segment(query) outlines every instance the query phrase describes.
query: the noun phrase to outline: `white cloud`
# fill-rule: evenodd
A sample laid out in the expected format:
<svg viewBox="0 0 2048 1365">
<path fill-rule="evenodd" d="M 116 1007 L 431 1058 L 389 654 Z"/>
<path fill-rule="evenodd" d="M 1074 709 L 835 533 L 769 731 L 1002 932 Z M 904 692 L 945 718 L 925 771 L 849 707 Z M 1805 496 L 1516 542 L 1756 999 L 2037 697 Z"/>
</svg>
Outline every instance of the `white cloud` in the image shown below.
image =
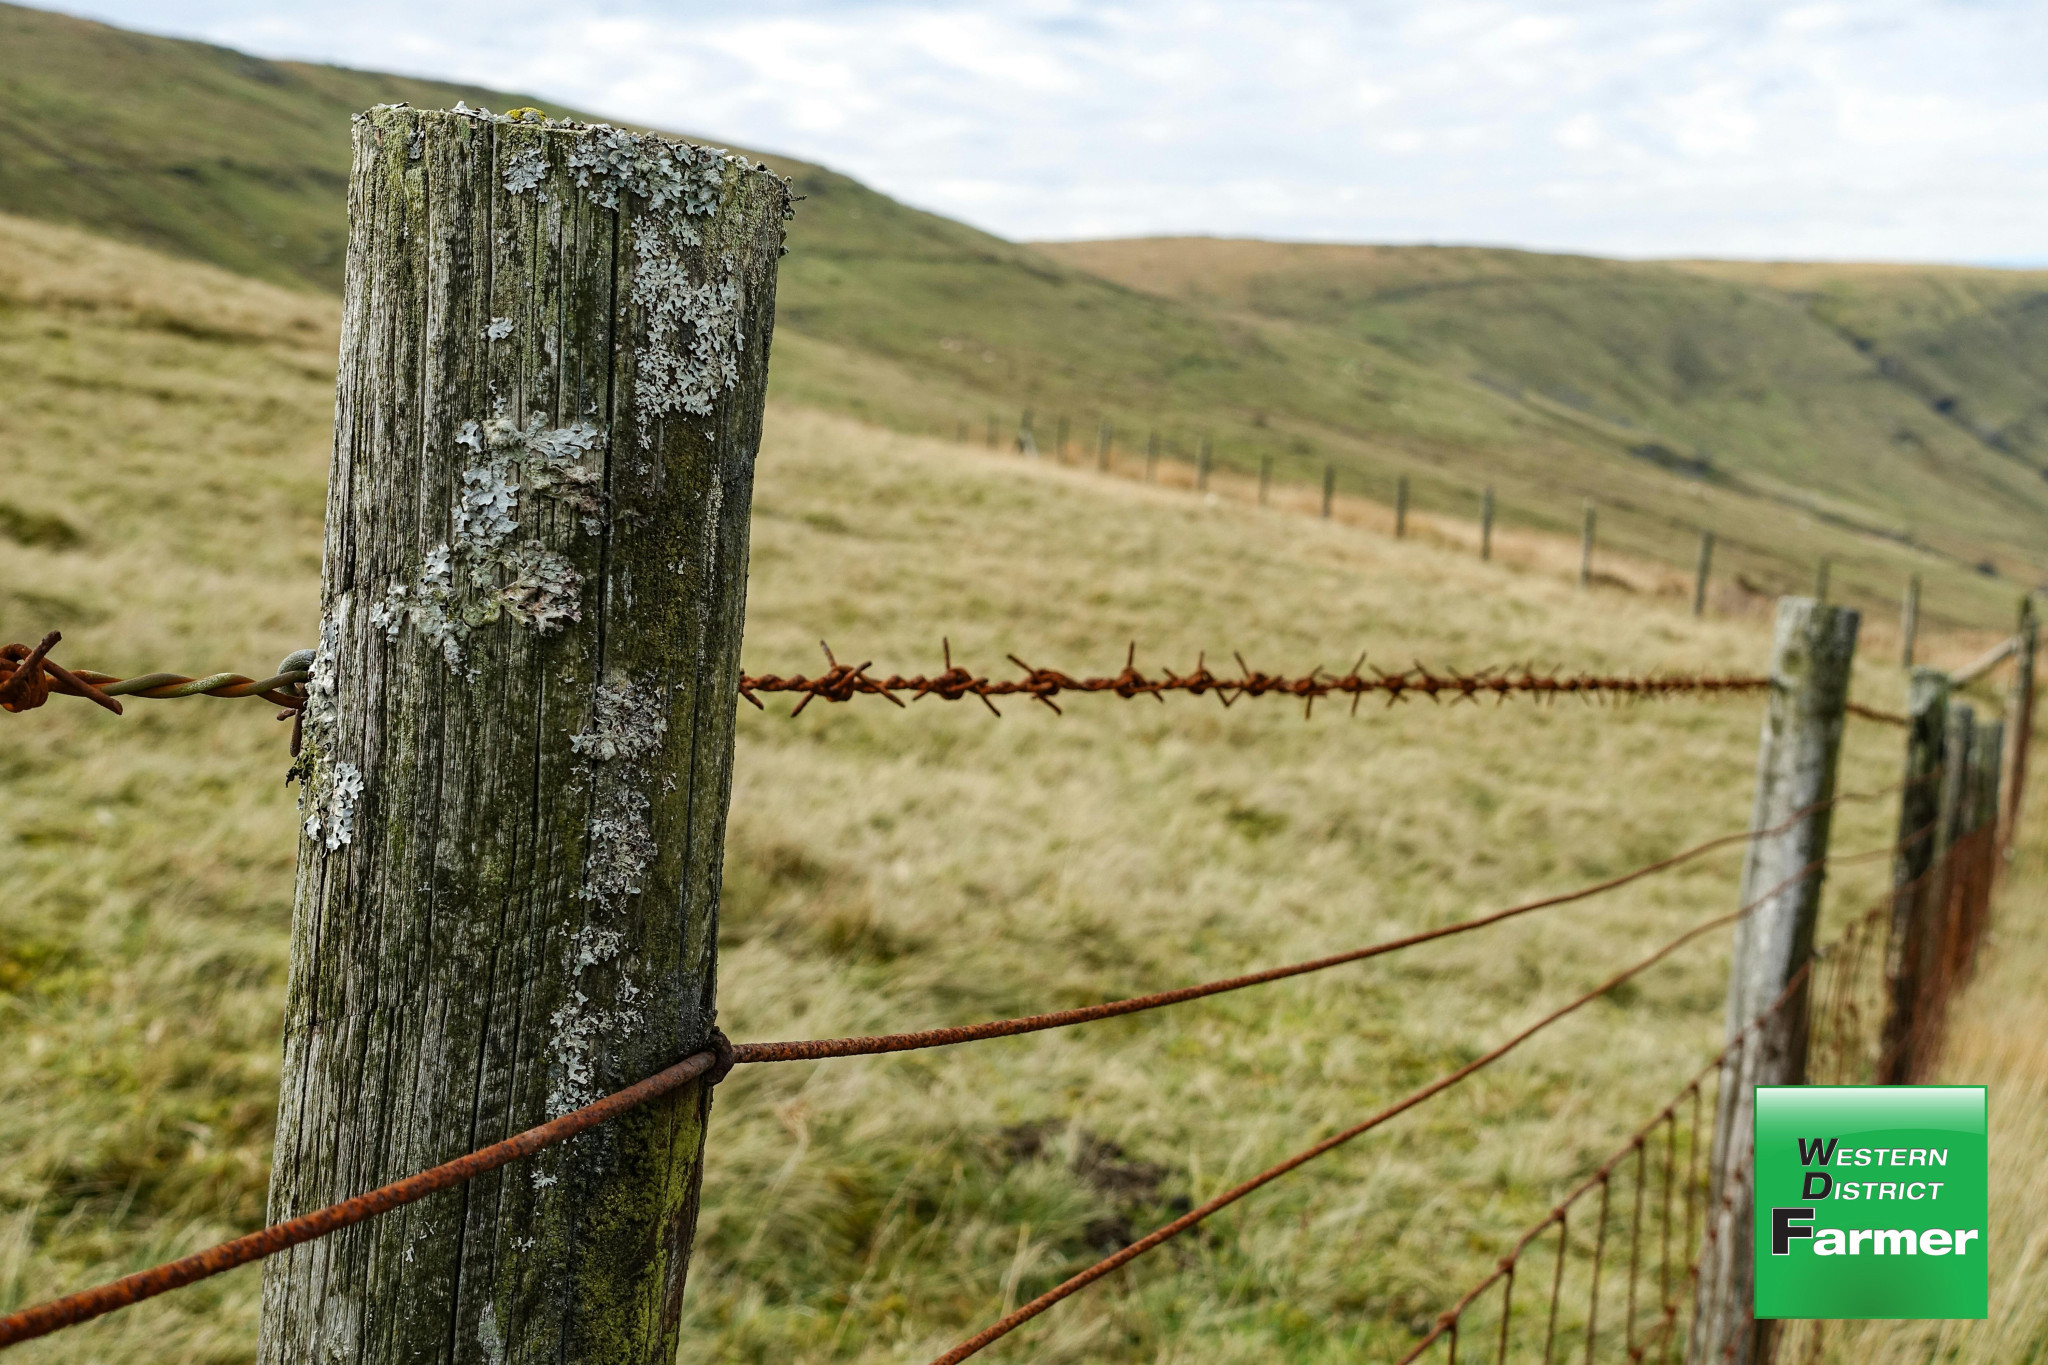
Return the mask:
<svg viewBox="0 0 2048 1365">
<path fill-rule="evenodd" d="M 1016 237 L 1195 232 L 1331 239 L 1485 241 L 1617 253 L 2007 260 L 2043 257 L 2040 226 L 2048 203 L 2048 93 L 2036 71 L 2048 9 L 1993 0 L 1876 0 L 1788 7 L 1765 0 L 1282 0 L 1250 5 L 1197 0 L 1018 0 L 980 5 L 931 0 L 757 0 L 747 8 L 639 0 L 498 0 L 488 12 L 439 0 L 377 0 L 283 12 L 267 0 L 71 0 L 96 17 L 284 56 L 407 70 L 524 91 L 590 110 L 825 162 L 908 200 Z"/>
</svg>

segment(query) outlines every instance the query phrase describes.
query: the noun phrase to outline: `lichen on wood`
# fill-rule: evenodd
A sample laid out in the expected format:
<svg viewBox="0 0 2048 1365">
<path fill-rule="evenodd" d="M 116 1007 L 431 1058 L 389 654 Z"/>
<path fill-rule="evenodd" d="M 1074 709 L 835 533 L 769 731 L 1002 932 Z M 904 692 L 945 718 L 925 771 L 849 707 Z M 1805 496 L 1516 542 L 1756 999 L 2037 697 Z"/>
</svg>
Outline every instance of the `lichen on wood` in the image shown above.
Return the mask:
<svg viewBox="0 0 2048 1365">
<path fill-rule="evenodd" d="M 342 363 L 327 533 L 323 626 L 299 765 L 304 813 L 272 1211 L 286 1217 L 471 1150 L 658 1070 L 703 1045 L 714 1018 L 714 952 L 751 497 L 787 183 L 725 152 L 600 126 L 392 106 L 357 119 Z M 654 1106 L 469 1186 L 274 1259 L 266 1269 L 262 1361 L 671 1361 L 710 1097 L 699 1089 Z"/>
</svg>

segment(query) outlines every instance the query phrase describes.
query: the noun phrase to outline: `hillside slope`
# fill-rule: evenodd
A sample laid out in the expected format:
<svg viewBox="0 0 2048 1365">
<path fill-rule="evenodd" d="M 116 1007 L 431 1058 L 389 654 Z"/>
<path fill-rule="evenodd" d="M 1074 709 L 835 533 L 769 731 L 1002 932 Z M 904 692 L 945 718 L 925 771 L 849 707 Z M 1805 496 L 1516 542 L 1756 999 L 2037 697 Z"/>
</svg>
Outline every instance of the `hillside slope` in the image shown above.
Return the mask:
<svg viewBox="0 0 2048 1365">
<path fill-rule="evenodd" d="M 1765 592 L 1804 586 L 1825 554 L 1838 594 L 1890 612 L 1909 573 L 1925 575 L 1930 615 L 1982 626 L 2009 620 L 2016 589 L 2048 579 L 2048 485 L 2033 470 L 2048 459 L 2048 311 L 2034 307 L 2042 276 L 1904 270 L 1801 276 L 1802 267 L 1654 266 L 1522 253 L 1196 243 L 1020 245 L 910 207 L 824 168 L 766 153 L 803 194 L 780 284 L 774 394 L 903 430 L 1010 438 L 1022 409 L 1034 409 L 1041 445 L 1068 429 L 1072 457 L 1086 457 L 1105 423 L 1126 459 L 1155 431 L 1166 458 L 1187 461 L 1208 440 L 1220 465 L 1312 486 L 1334 465 L 1340 496 L 1390 500 L 1396 477 L 1409 478 L 1417 507 L 1469 518 L 1482 485 L 1497 487 L 1504 522 L 1571 535 L 1585 499 L 1600 502 L 1603 544 L 1688 566 L 1703 529 L 1719 536 L 1719 566 Z M 0 210 L 73 223 L 275 281 L 321 290 L 338 288 L 349 112 L 382 100 L 510 108 L 528 96 L 249 56 L 0 4 Z"/>
<path fill-rule="evenodd" d="M 1113 997 L 1309 956 L 1615 873 L 1748 819 L 1757 703 L 1360 708 L 1094 696 L 1065 708 L 863 704 L 742 711 L 721 915 L 720 1021 L 741 1040 L 952 1023 Z M 742 1070 L 719 1094 L 685 1326 L 692 1361 L 811 1364 L 922 1360 L 1121 1241 L 1484 1049 L 1674 931 L 1732 906 L 1741 857 L 1735 849 L 1598 900 L 1324 976 L 1076 1030 L 906 1056 Z M 0 723 L 0 1312 L 183 1253 L 261 1222 L 269 1167 L 296 831 L 284 727 L 257 701 L 134 701 L 123 718 L 65 698 Z M 815 671 L 819 634 L 890 671 L 935 667 L 941 637 L 963 662 L 999 670 L 1006 650 L 1073 671 L 1112 671 L 1135 636 L 1148 669 L 1244 654 L 1269 669 L 1421 657 L 1455 667 L 1532 656 L 1600 670 L 1755 668 L 1769 641 L 1753 617 L 1697 621 L 1645 595 L 1568 584 L 1437 545 L 1018 459 L 963 459 L 956 447 L 782 404 L 769 410 L 755 496 L 745 662 L 754 671 Z M 0 218 L 0 502 L 0 641 L 64 627 L 63 659 L 117 670 L 256 671 L 305 643 L 315 623 L 337 304 L 49 225 Z M 1461 1088 L 1296 1175 L 1049 1316 L 991 1359 L 1070 1362 L 1387 1360 L 1719 1045 L 1725 930 Z M 260 1275 L 252 1266 L 22 1348 L 23 1362 L 212 1364 L 250 1359 Z M 1897 731 L 1856 722 L 1847 733 L 1844 788 L 1881 788 L 1897 774 Z M 2040 1270 L 2018 1233 L 1995 1244 L 2016 1327 L 2038 1322 Z M 1839 849 L 1883 846 L 1896 816 L 1886 803 L 1854 803 L 1837 817 Z M 1831 918 L 1883 891 L 1887 869 L 1864 862 L 1829 876 Z M 1865 658 L 1856 694 L 1896 706 L 1897 670 Z M 2022 981 L 2038 935 L 2000 939 Z M 1945 636 L 1929 643 L 1954 663 L 1982 642 Z M 2022 1128 L 2008 1159 L 2022 1172 L 2039 1164 Z"/>
</svg>

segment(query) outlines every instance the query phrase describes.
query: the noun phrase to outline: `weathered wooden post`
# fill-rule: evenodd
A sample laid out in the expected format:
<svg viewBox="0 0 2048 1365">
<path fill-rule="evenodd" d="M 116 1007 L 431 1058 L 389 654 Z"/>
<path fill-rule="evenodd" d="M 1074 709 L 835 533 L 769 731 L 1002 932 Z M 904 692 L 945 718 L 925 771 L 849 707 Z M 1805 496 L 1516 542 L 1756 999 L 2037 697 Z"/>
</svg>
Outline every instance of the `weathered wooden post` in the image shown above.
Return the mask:
<svg viewBox="0 0 2048 1365">
<path fill-rule="evenodd" d="M 1017 452 L 1034 459 L 1040 455 L 1033 428 L 1034 415 L 1032 409 L 1026 408 L 1022 412 L 1015 444 Z"/>
<path fill-rule="evenodd" d="M 1909 724 L 1893 878 L 1893 896 L 1886 962 L 1887 1006 L 1876 1078 L 1879 1084 L 1907 1084 L 1917 1077 L 1916 1018 L 1923 995 L 1923 973 L 1930 967 L 1933 948 L 1928 937 L 1932 914 L 1944 763 L 1943 747 L 1948 731 L 1949 675 L 1940 669 L 1920 668 L 1913 671 L 1909 691 Z"/>
<path fill-rule="evenodd" d="M 1258 490 L 1258 502 L 1260 506 L 1268 505 L 1273 463 L 1271 455 L 1261 456 L 1261 463 Z"/>
<path fill-rule="evenodd" d="M 1590 586 L 1596 529 L 1596 507 L 1594 501 L 1589 499 L 1584 502 L 1582 524 L 1581 555 L 1578 578 L 1578 587 L 1583 590 Z"/>
<path fill-rule="evenodd" d="M 2035 662 L 2039 636 L 2039 626 L 2031 594 L 2021 600 L 2015 643 L 2014 668 L 2008 710 L 2010 720 L 2005 798 L 2002 814 L 2000 842 L 2001 861 L 2010 859 L 2018 838 L 2032 733 L 2035 696 Z"/>
<path fill-rule="evenodd" d="M 1404 539 L 1409 503 L 1409 481 L 1406 475 L 1397 477 L 1395 505 L 1395 519 L 1394 534 L 1396 539 Z"/>
<path fill-rule="evenodd" d="M 1962 941 L 1961 974 L 1966 979 L 1974 970 L 1976 957 L 1988 925 L 1990 901 L 1999 859 L 1999 833 L 2001 782 L 2006 728 L 2003 720 L 1993 720 L 1977 727 L 1973 742 L 1970 806 L 1972 856 L 1968 897 L 1964 901 L 1960 936 Z"/>
<path fill-rule="evenodd" d="M 335 444 L 327 514 L 322 619 L 298 766 L 303 814 L 270 1216 L 294 1216 L 459 1156 L 617 1090 L 703 1048 L 712 1034 L 717 911 L 731 766 L 751 499 L 788 188 L 779 178 L 718 151 L 610 128 L 383 106 L 356 118 Z M 711 1096 L 702 1084 L 459 1188 L 268 1260 L 258 1358 L 276 1365 L 329 1362 L 673 1361 Z"/>
<path fill-rule="evenodd" d="M 1325 520 L 1331 519 L 1333 511 L 1336 476 L 1335 464 L 1326 464 L 1322 488 L 1321 518 Z"/>
<path fill-rule="evenodd" d="M 1827 850 L 1837 765 L 1859 618 L 1856 612 L 1798 597 L 1779 602 L 1770 672 L 1772 684 L 1761 740 L 1752 830 L 1785 829 L 1750 842 L 1738 904 L 1755 907 L 1736 924 L 1726 1015 L 1730 1054 L 1722 1072 L 1712 1153 L 1712 1180 L 1688 1361 L 1753 1365 L 1769 1359 L 1769 1324 L 1753 1321 L 1753 1163 L 1751 1156 L 1754 1086 L 1803 1082 L 1808 1040 L 1808 985 L 1802 973 L 1812 953 L 1824 871 L 1813 867 Z M 1749 1030 L 1790 989 L 1784 1004 Z"/>
<path fill-rule="evenodd" d="M 1212 448 L 1210 439 L 1204 435 L 1199 444 L 1197 467 L 1197 490 L 1207 492 L 1212 461 Z"/>
<path fill-rule="evenodd" d="M 1697 618 L 1704 615 L 1715 540 L 1713 531 L 1703 531 L 1701 537 L 1696 568 L 1696 575 L 1692 606 L 1692 614 Z"/>
<path fill-rule="evenodd" d="M 1490 561 L 1495 505 L 1495 497 L 1493 488 L 1487 485 L 1482 492 L 1480 526 L 1481 533 L 1480 548 L 1480 556 L 1483 561 Z"/>
<path fill-rule="evenodd" d="M 1098 434 L 1097 461 L 1097 471 L 1107 473 L 1110 467 L 1111 449 L 1114 434 L 1112 424 L 1106 419 L 1100 423 Z"/>
<path fill-rule="evenodd" d="M 1920 575 L 1910 575 L 1905 597 L 1902 606 L 1902 667 L 1913 668 L 1914 662 L 1921 589 Z"/>
</svg>

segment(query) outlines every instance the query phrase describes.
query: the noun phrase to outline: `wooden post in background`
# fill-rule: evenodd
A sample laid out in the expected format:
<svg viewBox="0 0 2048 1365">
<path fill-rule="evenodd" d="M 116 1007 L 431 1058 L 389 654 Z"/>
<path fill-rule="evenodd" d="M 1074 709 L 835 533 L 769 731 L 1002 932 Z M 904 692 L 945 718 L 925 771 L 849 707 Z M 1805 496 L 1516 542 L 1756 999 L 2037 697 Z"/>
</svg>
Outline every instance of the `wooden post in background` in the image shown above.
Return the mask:
<svg viewBox="0 0 2048 1365">
<path fill-rule="evenodd" d="M 1590 586 L 1596 529 L 1596 507 L 1594 501 L 1589 499 L 1584 502 L 1582 525 L 1581 554 L 1578 578 L 1578 587 L 1583 590 Z"/>
<path fill-rule="evenodd" d="M 1480 556 L 1483 561 L 1490 560 L 1495 506 L 1495 497 L 1493 488 L 1487 485 L 1482 492 L 1480 526 Z"/>
<path fill-rule="evenodd" d="M 1396 539 L 1404 539 L 1409 503 L 1409 481 L 1407 475 L 1400 475 L 1397 480 L 1396 489 L 1394 534 Z"/>
<path fill-rule="evenodd" d="M 1148 433 L 1146 453 L 1145 474 L 1146 481 L 1151 482 L 1155 480 L 1160 450 L 1160 439 L 1157 431 L 1153 430 Z"/>
<path fill-rule="evenodd" d="M 1769 1323 L 1753 1323 L 1753 1086 L 1803 1082 L 1808 1038 L 1808 988 L 1801 974 L 1812 954 L 1824 871 L 1799 872 L 1826 855 L 1839 752 L 1859 618 L 1856 612 L 1799 597 L 1779 602 L 1770 672 L 1772 683 L 1760 746 L 1752 830 L 1788 826 L 1780 833 L 1752 840 L 1745 862 L 1738 905 L 1760 904 L 1736 924 L 1725 1023 L 1731 1051 L 1722 1069 L 1711 1165 L 1711 1184 L 1689 1361 L 1757 1365 L 1770 1359 Z M 1751 1034 L 1749 1026 L 1794 985 L 1783 1004 Z"/>
<path fill-rule="evenodd" d="M 1027 408 L 1022 411 L 1016 442 L 1017 451 L 1034 459 L 1038 457 L 1039 452 L 1033 429 L 1033 411 Z"/>
<path fill-rule="evenodd" d="M 303 812 L 270 1217 L 295 1216 L 475 1150 L 635 1082 L 705 1047 L 713 1027 L 717 912 L 733 750 L 754 462 L 759 441 L 787 184 L 735 156 L 615 129 L 381 106 L 355 119 L 347 267 L 320 626 L 298 763 Z M 702 1084 L 438 1197 L 268 1259 L 258 1356 L 264 1363 L 567 1360 L 637 1364 L 674 1359 L 711 1095 Z"/>
<path fill-rule="evenodd" d="M 1331 519 L 1333 512 L 1336 472 L 1334 464 L 1326 464 L 1324 475 L 1322 491 L 1321 516 L 1325 521 Z"/>
<path fill-rule="evenodd" d="M 2030 594 L 2021 600 L 2015 639 L 2014 668 L 2008 708 L 2009 728 L 2006 789 L 2000 836 L 2001 862 L 2010 859 L 2018 838 L 2033 725 L 2035 690 L 2035 663 L 2040 628 Z"/>
<path fill-rule="evenodd" d="M 1968 893 L 1962 908 L 1960 979 L 1965 979 L 1972 973 L 1988 924 L 1990 902 L 1999 863 L 2000 802 L 2006 727 L 2004 720 L 1993 720 L 1977 727 L 1973 745 L 1969 823 L 1974 851 Z"/>
<path fill-rule="evenodd" d="M 1258 489 L 1258 502 L 1260 506 L 1268 505 L 1273 461 L 1270 455 L 1261 457 L 1261 464 Z"/>
<path fill-rule="evenodd" d="M 1915 668 L 1909 687 L 1909 723 L 1898 829 L 1899 849 L 1894 859 L 1892 910 L 1886 960 L 1887 1006 L 1876 1078 L 1879 1084 L 1906 1084 L 1918 1077 L 1916 1014 L 1925 995 L 1924 977 L 1932 966 L 1928 933 L 1937 886 L 1933 872 L 1938 849 L 1945 742 L 1948 731 L 1949 675 L 1941 669 Z"/>
<path fill-rule="evenodd" d="M 1921 587 L 1921 578 L 1917 574 L 1909 577 L 1906 594 L 1902 606 L 1902 666 L 1910 668 L 1914 665 Z"/>
<path fill-rule="evenodd" d="M 1696 618 L 1704 615 L 1715 540 L 1713 531 L 1704 531 L 1701 535 L 1696 571 L 1696 576 L 1692 607 L 1692 613 Z"/>
<path fill-rule="evenodd" d="M 1212 462 L 1212 448 L 1210 439 L 1205 435 L 1199 442 L 1197 466 L 1197 491 L 1207 491 Z"/>
<path fill-rule="evenodd" d="M 1098 434 L 1097 463 L 1098 472 L 1109 472 L 1113 437 L 1113 425 L 1106 419 L 1100 423 Z"/>
</svg>

